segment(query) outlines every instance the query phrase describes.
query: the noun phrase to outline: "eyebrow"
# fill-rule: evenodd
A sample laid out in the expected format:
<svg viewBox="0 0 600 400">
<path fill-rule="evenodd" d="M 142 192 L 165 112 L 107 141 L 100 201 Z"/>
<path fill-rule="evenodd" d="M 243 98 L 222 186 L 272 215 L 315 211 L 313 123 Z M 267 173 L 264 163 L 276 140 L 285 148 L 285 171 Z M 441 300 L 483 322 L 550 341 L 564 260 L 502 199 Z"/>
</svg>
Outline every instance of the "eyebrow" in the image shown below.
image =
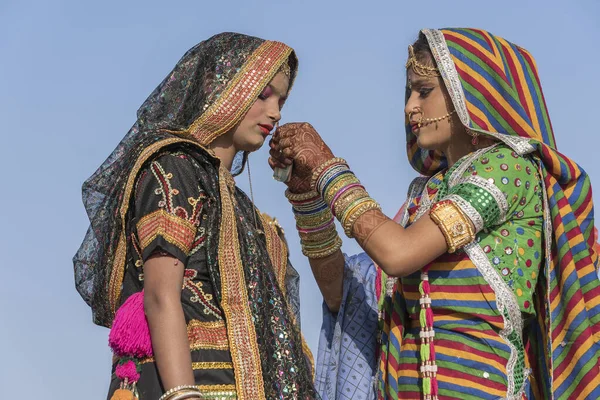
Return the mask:
<svg viewBox="0 0 600 400">
<path fill-rule="evenodd" d="M 425 78 L 421 78 L 421 79 L 412 80 L 407 80 L 407 86 L 415 87 L 422 87 L 420 86 L 435 84 L 435 82 L 433 82 L 429 79 Z"/>
<path fill-rule="evenodd" d="M 287 100 L 288 96 L 287 93 L 283 94 L 276 88 L 271 84 L 269 83 L 267 86 L 271 88 L 274 93 L 278 94 L 281 100 Z"/>
</svg>

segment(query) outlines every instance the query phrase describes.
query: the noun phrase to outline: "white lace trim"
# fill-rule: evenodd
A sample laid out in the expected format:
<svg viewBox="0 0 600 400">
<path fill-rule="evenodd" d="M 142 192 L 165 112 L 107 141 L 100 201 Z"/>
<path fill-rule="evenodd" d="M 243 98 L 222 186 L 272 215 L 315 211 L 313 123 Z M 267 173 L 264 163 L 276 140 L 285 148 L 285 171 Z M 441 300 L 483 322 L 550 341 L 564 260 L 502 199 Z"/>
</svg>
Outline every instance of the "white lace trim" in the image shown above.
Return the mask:
<svg viewBox="0 0 600 400">
<path fill-rule="evenodd" d="M 515 346 L 508 338 L 511 333 L 516 332 L 522 338 L 523 326 L 523 322 L 520 309 L 516 298 L 514 292 L 510 289 L 491 264 L 486 254 L 478 243 L 473 242 L 463 247 L 466 253 L 495 293 L 497 307 L 504 320 L 504 328 L 499 333 L 511 350 L 511 354 L 506 366 L 507 372 L 507 399 L 521 399 L 527 379 L 531 372 L 528 368 L 524 368 L 524 375 L 523 386 L 516 392 L 514 374 L 515 365 L 518 361 L 518 352 Z M 510 318 L 505 318 L 507 313 Z"/>
</svg>

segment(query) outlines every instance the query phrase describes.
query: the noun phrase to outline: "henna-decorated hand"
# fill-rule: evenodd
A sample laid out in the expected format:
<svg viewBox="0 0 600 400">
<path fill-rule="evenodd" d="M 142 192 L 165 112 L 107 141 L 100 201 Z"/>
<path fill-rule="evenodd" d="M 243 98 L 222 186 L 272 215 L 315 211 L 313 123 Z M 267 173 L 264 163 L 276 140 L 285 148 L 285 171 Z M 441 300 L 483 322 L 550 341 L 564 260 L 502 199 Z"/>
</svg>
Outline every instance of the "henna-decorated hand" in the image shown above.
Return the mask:
<svg viewBox="0 0 600 400">
<path fill-rule="evenodd" d="M 289 123 L 279 127 L 275 133 L 269 144 L 271 148 L 270 152 L 269 165 L 273 168 L 284 168 L 293 163 L 292 175 L 290 180 L 286 183 L 292 193 L 303 193 L 312 190 L 310 183 L 312 178 L 313 171 L 325 162 L 334 157 L 330 149 L 325 143 L 315 129 L 308 123 Z"/>
</svg>

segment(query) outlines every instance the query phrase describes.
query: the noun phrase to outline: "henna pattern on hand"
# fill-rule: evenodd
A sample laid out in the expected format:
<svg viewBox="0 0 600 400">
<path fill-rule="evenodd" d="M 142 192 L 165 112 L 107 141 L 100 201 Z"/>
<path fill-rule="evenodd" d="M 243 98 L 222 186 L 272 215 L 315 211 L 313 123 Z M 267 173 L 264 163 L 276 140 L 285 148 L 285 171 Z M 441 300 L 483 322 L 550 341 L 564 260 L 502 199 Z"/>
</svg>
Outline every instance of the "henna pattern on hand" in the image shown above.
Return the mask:
<svg viewBox="0 0 600 400">
<path fill-rule="evenodd" d="M 295 193 L 303 193 L 312 190 L 310 185 L 313 171 L 326 161 L 334 157 L 330 149 L 317 132 L 309 123 L 289 123 L 279 127 L 276 133 L 278 137 L 276 145 L 277 150 L 282 152 L 288 157 L 293 158 L 294 162 L 291 179 L 287 184 L 290 190 Z"/>
<path fill-rule="evenodd" d="M 338 281 L 343 274 L 345 260 L 341 251 L 337 251 L 337 252 L 325 258 L 319 259 L 311 259 L 310 264 L 317 283 L 328 284 Z"/>
</svg>

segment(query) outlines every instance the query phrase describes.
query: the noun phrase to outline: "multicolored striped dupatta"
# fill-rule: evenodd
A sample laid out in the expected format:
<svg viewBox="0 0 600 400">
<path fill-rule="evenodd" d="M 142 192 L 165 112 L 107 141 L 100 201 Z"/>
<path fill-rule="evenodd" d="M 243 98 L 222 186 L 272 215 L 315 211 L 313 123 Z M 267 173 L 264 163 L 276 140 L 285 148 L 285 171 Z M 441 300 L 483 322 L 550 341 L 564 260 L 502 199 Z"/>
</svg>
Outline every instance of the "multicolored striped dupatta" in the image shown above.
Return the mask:
<svg viewBox="0 0 600 400">
<path fill-rule="evenodd" d="M 589 178 L 585 171 L 573 161 L 557 151 L 552 127 L 543 95 L 535 61 L 527 50 L 481 29 L 461 29 L 423 30 L 459 117 L 464 126 L 481 135 L 491 136 L 506 143 L 520 154 L 532 153 L 539 163 L 545 186 L 546 200 L 546 262 L 544 268 L 544 277 L 538 287 L 537 311 L 540 328 L 538 370 L 540 389 L 545 398 L 598 398 L 600 391 L 600 287 L 596 272 L 598 257 L 595 249 L 592 194 Z M 407 126 L 407 147 L 410 163 L 419 173 L 430 176 L 446 166 L 446 161 L 441 153 L 419 149 L 412 131 Z"/>
</svg>

